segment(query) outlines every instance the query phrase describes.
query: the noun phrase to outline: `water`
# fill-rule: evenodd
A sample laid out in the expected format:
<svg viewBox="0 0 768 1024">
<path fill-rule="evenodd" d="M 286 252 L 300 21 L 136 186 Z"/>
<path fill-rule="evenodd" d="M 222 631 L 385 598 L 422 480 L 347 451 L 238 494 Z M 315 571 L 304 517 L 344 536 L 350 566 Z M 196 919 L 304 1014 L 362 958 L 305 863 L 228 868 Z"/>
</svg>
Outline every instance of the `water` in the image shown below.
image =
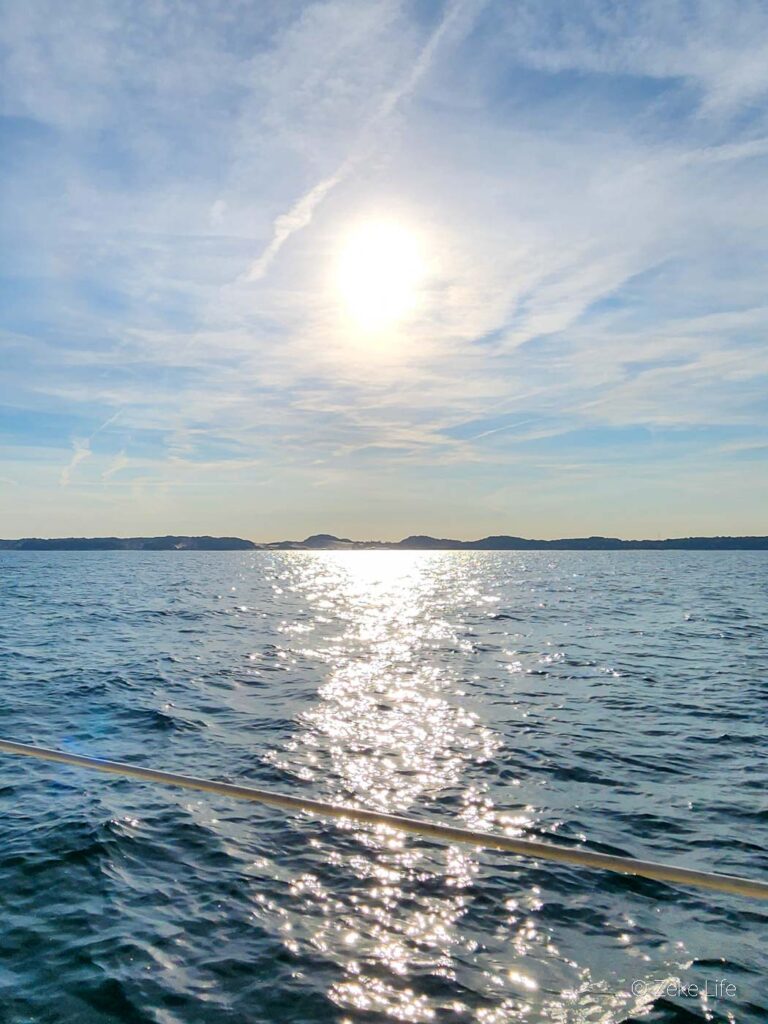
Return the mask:
<svg viewBox="0 0 768 1024">
<path fill-rule="evenodd" d="M 768 604 L 768 555 L 748 552 L 366 553 L 6 553 L 0 553 L 0 735 L 175 770 L 568 843 L 589 842 L 594 849 L 761 877 L 768 873 L 766 727 Z M 765 980 L 768 907 L 756 902 L 299 818 L 249 805 L 2 756 L 0 763 L 0 1020 L 11 1024 L 55 1022 L 438 1022 L 591 1024 L 638 1020 L 659 1024 L 705 1021 L 764 1022 L 768 1016 Z"/>
</svg>

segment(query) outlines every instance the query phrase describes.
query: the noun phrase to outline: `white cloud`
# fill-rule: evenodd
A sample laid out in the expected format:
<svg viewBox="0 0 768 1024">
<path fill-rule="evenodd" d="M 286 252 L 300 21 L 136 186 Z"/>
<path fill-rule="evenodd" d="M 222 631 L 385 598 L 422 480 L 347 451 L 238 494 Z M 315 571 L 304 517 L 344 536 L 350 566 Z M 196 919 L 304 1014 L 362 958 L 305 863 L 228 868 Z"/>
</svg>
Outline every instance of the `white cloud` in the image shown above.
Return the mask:
<svg viewBox="0 0 768 1024">
<path fill-rule="evenodd" d="M 73 453 L 69 462 L 60 473 L 60 485 L 65 488 L 70 484 L 72 475 L 77 466 L 93 455 L 90 445 L 90 439 L 72 439 Z"/>
<path fill-rule="evenodd" d="M 246 280 L 257 281 L 263 276 L 284 244 L 293 234 L 309 225 L 316 210 L 330 192 L 343 182 L 371 152 L 387 120 L 395 111 L 400 103 L 411 94 L 428 71 L 442 41 L 456 23 L 460 21 L 465 31 L 467 26 L 467 14 L 480 6 L 476 0 L 452 0 L 440 22 L 420 51 L 415 61 L 399 83 L 384 93 L 372 115 L 366 120 L 350 152 L 331 175 L 318 182 L 290 207 L 287 212 L 279 215 L 274 222 L 272 239 L 263 252 L 252 264 L 246 275 Z"/>
<path fill-rule="evenodd" d="M 512 465 L 558 474 L 577 464 L 603 473 L 600 450 L 531 455 L 535 443 L 583 430 L 716 428 L 760 432 L 763 361 L 766 209 L 762 199 L 768 133 L 755 103 L 768 79 L 755 57 L 765 12 L 749 3 L 735 20 L 725 4 L 700 4 L 685 24 L 677 4 L 590 4 L 453 3 L 437 22 L 419 21 L 412 5 L 335 0 L 310 4 L 245 5 L 232 22 L 217 5 L 191 3 L 183 41 L 174 41 L 166 5 L 65 6 L 41 2 L 15 6 L 3 28 L 12 55 L 6 112 L 34 120 L 39 155 L 4 178 L 11 208 L 22 211 L 13 245 L 19 272 L 35 282 L 36 314 L 7 338 L 9 395 L 26 408 L 74 421 L 57 436 L 56 472 L 62 443 L 107 409 L 122 410 L 76 446 L 59 479 L 66 488 L 82 461 L 94 456 L 83 485 L 135 486 L 156 501 L 152 480 L 188 489 L 221 473 L 231 494 L 239 470 L 244 486 L 277 479 L 266 500 L 290 502 L 320 465 L 327 480 L 343 465 L 340 504 L 374 472 L 391 475 L 394 491 L 418 465 L 423 489 L 462 470 L 481 492 Z M 350 218 L 390 210 L 427 239 L 431 270 L 420 311 L 388 350 L 374 353 L 343 327 L 328 280 L 335 245 Z"/>
<path fill-rule="evenodd" d="M 731 2 L 704 2 L 691 5 L 683 0 L 644 0 L 630 5 L 589 0 L 577 4 L 557 3 L 544 7 L 532 0 L 501 9 L 505 32 L 499 34 L 499 44 L 505 48 L 512 59 L 551 72 L 580 71 L 688 81 L 701 90 L 703 111 L 720 114 L 757 101 L 768 91 L 768 63 L 765 59 L 764 42 L 768 29 L 768 11 L 763 3 L 741 0 L 737 8 Z"/>
<path fill-rule="evenodd" d="M 123 470 L 131 465 L 131 461 L 126 456 L 125 452 L 121 451 L 111 462 L 107 468 L 102 472 L 101 477 L 105 481 L 110 479 Z"/>
</svg>

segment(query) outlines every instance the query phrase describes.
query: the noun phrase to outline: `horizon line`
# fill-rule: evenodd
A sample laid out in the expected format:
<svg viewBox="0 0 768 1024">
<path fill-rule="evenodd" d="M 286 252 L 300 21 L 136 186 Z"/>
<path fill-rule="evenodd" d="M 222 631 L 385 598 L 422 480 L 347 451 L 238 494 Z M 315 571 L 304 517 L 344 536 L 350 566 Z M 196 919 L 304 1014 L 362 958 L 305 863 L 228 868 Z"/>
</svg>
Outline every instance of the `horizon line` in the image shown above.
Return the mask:
<svg viewBox="0 0 768 1024">
<path fill-rule="evenodd" d="M 36 545 L 44 546 L 68 543 L 87 546 L 114 544 L 137 545 L 178 542 L 175 546 L 183 546 L 185 542 L 205 546 L 204 542 L 209 542 L 216 547 L 235 546 L 251 550 L 289 548 L 293 547 L 314 549 L 397 548 L 418 549 L 420 545 L 427 549 L 446 546 L 469 549 L 480 546 L 493 549 L 494 543 L 498 541 L 500 549 L 508 549 L 517 543 L 527 546 L 540 544 L 544 548 L 567 544 L 586 546 L 593 544 L 657 546 L 703 544 L 710 545 L 758 543 L 760 547 L 768 547 L 768 534 L 692 534 L 661 538 L 620 537 L 600 534 L 578 535 L 559 537 L 526 537 L 515 534 L 489 534 L 478 538 L 464 539 L 426 534 L 411 534 L 395 540 L 383 540 L 372 538 L 357 540 L 328 533 L 311 534 L 302 539 L 287 538 L 271 541 L 259 541 L 230 534 L 188 534 L 166 533 L 150 535 L 137 534 L 120 536 L 113 534 L 83 536 L 63 535 L 41 537 L 29 535 L 15 538 L 0 538 L 0 549 L 12 550 L 18 546 Z"/>
</svg>

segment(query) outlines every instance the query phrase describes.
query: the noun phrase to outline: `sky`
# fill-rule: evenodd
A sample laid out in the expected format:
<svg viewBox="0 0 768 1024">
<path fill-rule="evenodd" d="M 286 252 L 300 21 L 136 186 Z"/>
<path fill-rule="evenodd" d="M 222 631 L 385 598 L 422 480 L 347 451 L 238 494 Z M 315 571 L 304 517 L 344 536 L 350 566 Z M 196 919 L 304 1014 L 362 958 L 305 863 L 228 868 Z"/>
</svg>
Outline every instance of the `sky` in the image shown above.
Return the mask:
<svg viewBox="0 0 768 1024">
<path fill-rule="evenodd" d="M 218 534 L 270 541 L 326 532 L 357 539 L 395 539 L 417 532 L 466 539 L 501 533 L 535 537 L 605 535 L 629 537 L 768 533 L 768 201 L 768 5 L 748 0 L 614 3 L 609 0 L 375 0 L 261 1 L 7 0 L 0 32 L 0 536 Z"/>
</svg>

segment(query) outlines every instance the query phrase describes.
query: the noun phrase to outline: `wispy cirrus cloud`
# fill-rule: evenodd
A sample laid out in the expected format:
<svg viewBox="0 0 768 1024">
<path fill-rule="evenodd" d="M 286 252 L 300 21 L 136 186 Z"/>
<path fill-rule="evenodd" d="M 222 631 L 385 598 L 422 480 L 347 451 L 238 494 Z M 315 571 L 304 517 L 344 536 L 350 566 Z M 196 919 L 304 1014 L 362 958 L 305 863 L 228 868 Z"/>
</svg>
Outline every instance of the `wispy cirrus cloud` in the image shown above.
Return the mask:
<svg viewBox="0 0 768 1024">
<path fill-rule="evenodd" d="M 60 476 L 60 483 L 62 487 L 66 487 L 70 484 L 72 475 L 77 466 L 92 456 L 91 444 L 90 439 L 76 439 L 72 441 L 73 452 L 70 460 L 62 470 Z"/>
<path fill-rule="evenodd" d="M 93 455 L 92 444 L 95 438 L 117 420 L 120 414 L 120 409 L 98 426 L 88 438 L 73 438 L 72 443 L 73 452 L 70 460 L 61 472 L 59 480 L 62 487 L 66 487 L 70 485 L 73 473 L 78 466 Z"/>
<path fill-rule="evenodd" d="M 533 531 L 542 516 L 556 533 L 569 530 L 568 509 L 582 502 L 594 513 L 593 531 L 641 532 L 689 481 L 694 494 L 707 471 L 719 499 L 688 505 L 700 532 L 757 532 L 765 495 L 759 466 L 766 423 L 764 185 L 768 131 L 763 99 L 768 85 L 759 45 L 767 27 L 763 5 L 701 4 L 562 4 L 454 2 L 435 7 L 345 0 L 243 6 L 233 15 L 207 3 L 189 3 L 182 47 L 163 4 L 70 7 L 40 0 L 11 9 L 1 29 L 8 60 L 0 130 L 9 158 L 0 175 L 9 210 L 2 229 L 8 259 L 0 264 L 4 365 L 0 394 L 1 471 L 45 506 L 51 480 L 62 511 L 88 532 L 116 532 L 129 513 L 157 532 L 190 527 L 251 535 L 332 522 L 347 533 Z M 330 282 L 337 243 L 351 221 L 380 214 L 401 219 L 425 239 L 429 268 L 418 310 L 383 349 L 351 336 Z M 628 509 L 620 496 L 642 478 L 649 496 Z M 11 508 L 5 534 L 28 528 Z M 524 522 L 510 523 L 509 486 Z M 578 491 L 588 479 L 592 503 Z"/>
<path fill-rule="evenodd" d="M 254 261 L 246 275 L 246 280 L 255 281 L 263 276 L 284 244 L 293 234 L 309 225 L 316 210 L 330 192 L 343 182 L 371 153 L 376 143 L 376 136 L 403 100 L 412 93 L 428 70 L 443 39 L 457 21 L 462 20 L 466 31 L 467 13 L 476 11 L 481 5 L 477 0 L 452 0 L 441 20 L 421 50 L 412 66 L 400 82 L 384 94 L 373 114 L 365 123 L 351 151 L 333 173 L 316 184 L 291 206 L 287 212 L 279 215 L 274 223 L 272 240 L 261 255 Z"/>
</svg>

